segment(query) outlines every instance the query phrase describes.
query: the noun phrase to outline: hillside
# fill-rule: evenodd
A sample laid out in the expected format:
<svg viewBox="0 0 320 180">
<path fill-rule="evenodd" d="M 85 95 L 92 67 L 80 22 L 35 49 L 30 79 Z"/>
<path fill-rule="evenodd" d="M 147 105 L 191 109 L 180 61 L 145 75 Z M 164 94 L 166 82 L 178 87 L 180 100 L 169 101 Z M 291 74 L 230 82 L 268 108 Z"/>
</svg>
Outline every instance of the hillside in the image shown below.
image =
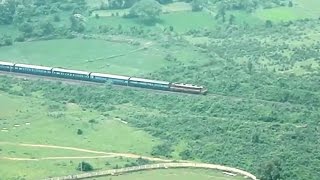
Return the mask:
<svg viewBox="0 0 320 180">
<path fill-rule="evenodd" d="M 31 179 L 80 173 L 78 166 L 81 161 L 89 162 L 95 170 L 120 168 L 142 164 L 137 159 L 110 157 L 80 159 L 92 155 L 88 152 L 58 151 L 48 149 L 24 148 L 14 145 L 21 143 L 69 146 L 106 152 L 137 154 L 143 156 L 217 164 L 238 168 L 252 173 L 262 180 L 318 180 L 320 169 L 320 115 L 320 3 L 316 0 L 283 0 L 249 1 L 233 0 L 224 1 L 214 0 L 205 1 L 199 0 L 188 1 L 152 0 L 131 1 L 103 0 L 8 0 L 0 4 L 0 61 L 41 65 L 132 76 L 176 82 L 182 82 L 205 86 L 209 90 L 207 95 L 196 95 L 177 93 L 170 93 L 141 89 L 123 88 L 111 85 L 94 86 L 71 83 L 0 76 L 0 161 L 0 172 L 7 179 Z M 173 179 L 177 176 L 209 179 L 206 170 L 179 170 L 167 170 Z M 164 179 L 166 170 L 136 173 L 111 178 L 154 179 Z M 4 158 L 19 158 L 34 159 L 77 156 L 79 159 L 61 159 L 33 161 L 13 161 Z M 214 177 L 234 179 L 219 172 L 212 172 Z M 11 145 L 1 143 L 11 141 Z"/>
</svg>

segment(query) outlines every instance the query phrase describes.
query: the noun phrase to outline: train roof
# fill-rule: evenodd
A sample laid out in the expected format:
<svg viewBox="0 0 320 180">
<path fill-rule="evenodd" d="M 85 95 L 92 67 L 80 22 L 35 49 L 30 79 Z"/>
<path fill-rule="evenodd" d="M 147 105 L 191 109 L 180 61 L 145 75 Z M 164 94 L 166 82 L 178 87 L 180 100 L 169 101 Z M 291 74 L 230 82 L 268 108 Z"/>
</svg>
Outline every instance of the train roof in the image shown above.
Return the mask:
<svg viewBox="0 0 320 180">
<path fill-rule="evenodd" d="M 89 72 L 84 71 L 72 70 L 60 68 L 53 68 L 54 73 L 55 72 L 59 72 L 68 73 L 75 74 L 88 75 L 91 73 Z"/>
<path fill-rule="evenodd" d="M 149 83 L 162 84 L 166 85 L 170 84 L 170 82 L 164 81 L 153 80 L 140 78 L 131 77 L 130 80 L 131 81 L 145 82 Z"/>
<path fill-rule="evenodd" d="M 53 67 L 40 66 L 34 65 L 20 64 L 15 64 L 15 67 L 29 68 L 42 70 L 46 70 L 50 71 L 52 68 Z"/>
<path fill-rule="evenodd" d="M 203 88 L 203 86 L 199 86 L 191 84 L 177 83 L 173 83 L 174 85 L 181 86 L 189 88 Z"/>
<path fill-rule="evenodd" d="M 118 79 L 127 80 L 131 77 L 126 76 L 116 75 L 109 74 L 97 73 L 91 73 L 91 76 L 95 76 L 107 78 Z"/>
<path fill-rule="evenodd" d="M 15 63 L 8 62 L 0 61 L 0 65 L 2 65 L 13 66 L 14 64 Z"/>
</svg>

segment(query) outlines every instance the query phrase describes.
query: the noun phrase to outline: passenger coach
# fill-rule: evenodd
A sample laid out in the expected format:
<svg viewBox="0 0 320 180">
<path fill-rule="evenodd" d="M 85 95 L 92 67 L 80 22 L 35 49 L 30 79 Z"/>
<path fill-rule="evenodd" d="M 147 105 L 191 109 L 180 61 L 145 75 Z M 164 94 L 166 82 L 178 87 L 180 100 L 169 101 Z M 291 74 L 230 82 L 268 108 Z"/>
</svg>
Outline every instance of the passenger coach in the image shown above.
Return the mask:
<svg viewBox="0 0 320 180">
<path fill-rule="evenodd" d="M 14 63 L 6 62 L 4 62 L 0 61 L 0 70 L 7 71 L 12 71 L 13 67 L 14 67 Z"/>
<path fill-rule="evenodd" d="M 109 74 L 95 73 L 91 73 L 90 75 L 90 79 L 92 79 L 94 81 L 104 83 L 109 82 L 114 84 L 123 85 L 128 85 L 129 82 L 129 78 L 131 77 L 124 76 L 114 75 Z"/>
<path fill-rule="evenodd" d="M 129 86 L 141 87 L 145 88 L 149 88 L 163 90 L 169 90 L 170 86 L 170 82 L 162 81 L 153 80 L 138 78 L 131 77 L 129 80 Z"/>
<path fill-rule="evenodd" d="M 53 76 L 65 78 L 68 78 L 82 80 L 89 80 L 90 78 L 90 72 L 83 71 L 71 70 L 59 68 L 53 68 L 52 71 Z"/>
<path fill-rule="evenodd" d="M 40 75 L 51 75 L 51 70 L 53 69 L 52 67 L 40 66 L 33 65 L 21 64 L 15 64 L 13 69 L 14 69 L 15 72 L 19 72 L 24 73 Z"/>
</svg>

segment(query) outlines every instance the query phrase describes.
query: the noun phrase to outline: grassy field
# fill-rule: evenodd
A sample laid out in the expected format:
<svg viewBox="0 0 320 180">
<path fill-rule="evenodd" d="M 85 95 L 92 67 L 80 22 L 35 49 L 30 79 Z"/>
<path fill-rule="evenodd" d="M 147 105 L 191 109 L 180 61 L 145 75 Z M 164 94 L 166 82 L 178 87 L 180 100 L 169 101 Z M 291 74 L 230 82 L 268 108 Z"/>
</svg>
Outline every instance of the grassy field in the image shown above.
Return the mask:
<svg viewBox="0 0 320 180">
<path fill-rule="evenodd" d="M 134 107 L 129 104 L 114 107 L 115 109 L 107 117 L 103 116 L 92 110 L 85 110 L 76 105 L 71 103 L 65 104 L 56 103 L 46 100 L 41 96 L 41 92 L 34 92 L 33 97 L 23 97 L 15 95 L 10 95 L 0 91 L 0 173 L 2 178 L 9 179 L 19 178 L 34 179 L 42 178 L 50 176 L 59 176 L 77 173 L 76 168 L 80 161 L 84 160 L 92 164 L 95 170 L 104 169 L 111 169 L 116 166 L 123 167 L 127 164 L 136 161 L 132 159 L 107 157 L 103 158 L 71 158 L 74 157 L 85 157 L 100 156 L 104 154 L 98 154 L 67 149 L 54 149 L 47 147 L 36 147 L 22 146 L 17 143 L 43 144 L 74 147 L 107 152 L 133 153 L 145 155 L 150 154 L 151 148 L 159 143 L 160 141 L 141 131 L 119 121 L 113 117 L 121 114 L 125 111 L 147 113 L 157 115 L 161 112 L 146 110 L 140 107 Z M 129 179 L 167 179 L 194 179 L 205 180 L 214 178 L 220 180 L 243 179 L 239 177 L 230 177 L 219 172 L 197 169 L 176 169 L 174 170 L 160 170 L 145 172 L 140 172 L 111 178 L 116 180 Z M 25 161 L 15 161 L 4 159 L 1 158 L 26 158 L 31 160 Z M 185 144 L 181 143 L 177 145 L 177 152 L 184 148 Z M 20 92 L 19 86 L 12 87 L 12 93 Z M 83 135 L 77 135 L 77 129 L 83 130 Z M 94 120 L 94 123 L 89 123 L 90 120 Z M 47 158 L 57 158 L 55 159 L 45 159 Z M 173 155 L 177 156 L 178 152 Z"/>
<path fill-rule="evenodd" d="M 134 180 L 151 180 L 149 179 L 156 180 L 208 180 L 244 180 L 245 178 L 238 176 L 234 177 L 226 175 L 221 172 L 211 170 L 195 169 L 168 169 L 164 170 L 156 170 L 140 172 L 126 174 L 119 176 L 110 177 L 111 180 L 129 180 L 127 179 Z M 101 178 L 93 178 L 99 180 L 107 179 L 109 178 L 103 177 Z"/>
<path fill-rule="evenodd" d="M 20 179 L 17 177 L 23 177 L 28 180 L 39 179 L 43 179 L 50 176 L 60 176 L 64 175 L 77 174 L 81 172 L 76 170 L 79 163 L 84 160 L 92 165 L 96 170 L 100 170 L 111 169 L 115 167 L 115 166 L 122 167 L 126 164 L 133 162 L 133 160 L 116 158 L 98 158 L 96 159 L 79 159 L 53 160 L 31 161 L 20 161 L 4 160 L 0 159 L 0 168 L 1 178 L 8 180 Z"/>
<path fill-rule="evenodd" d="M 63 145 L 70 146 L 91 148 L 97 150 L 123 152 L 138 152 L 141 154 L 149 154 L 152 146 L 158 143 L 144 132 L 132 128 L 112 118 L 102 116 L 94 111 L 87 112 L 74 104 L 51 104 L 40 98 L 26 98 L 4 94 L 0 94 L 0 106 L 2 110 L 5 106 L 8 111 L 1 111 L 1 118 L 0 129 L 6 128 L 8 132 L 1 132 L 0 141 L 7 141 L 9 138 L 11 142 L 21 142 L 25 143 Z M 83 129 L 83 135 L 77 135 L 77 129 Z M 90 119 L 98 123 L 89 123 Z M 65 141 L 65 137 L 68 137 L 68 141 Z M 130 136 L 130 141 L 126 138 Z M 28 125 L 25 123 L 31 123 Z"/>
<path fill-rule="evenodd" d="M 12 46 L 0 47 L 0 59 L 3 61 L 7 61 L 11 62 L 41 65 L 55 67 L 60 67 L 95 72 L 109 73 L 141 77 L 158 70 L 163 67 L 173 65 L 174 62 L 172 62 L 165 60 L 165 56 L 169 53 L 173 55 L 180 61 L 184 63 L 192 63 L 192 61 L 197 60 L 200 62 L 206 62 L 207 59 L 203 58 L 201 54 L 197 53 L 192 48 L 188 47 L 184 49 L 174 46 L 167 49 L 158 44 L 152 45 L 146 50 L 141 49 L 142 46 L 136 46 L 125 43 L 110 42 L 101 40 L 67 39 L 60 40 L 54 40 L 16 43 Z"/>
<path fill-rule="evenodd" d="M 17 43 L 13 46 L 5 47 L 0 48 L 0 59 L 20 63 L 25 63 L 59 67 L 71 68 L 89 71 L 105 72 L 128 75 L 139 74 L 145 74 L 169 64 L 165 59 L 164 61 L 165 53 L 152 48 L 147 51 L 143 50 L 137 52 L 131 53 L 130 52 L 141 47 L 137 46 L 134 46 L 123 43 L 117 43 L 100 40 L 90 40 L 74 39 L 72 40 L 61 40 L 41 41 L 33 42 Z M 112 58 L 107 58 L 115 55 L 126 54 L 126 53 L 130 53 L 123 56 Z"/>
<path fill-rule="evenodd" d="M 153 138 L 147 134 L 137 129 L 135 129 L 111 117 L 104 117 L 93 111 L 85 111 L 74 104 L 51 104 L 42 98 L 30 97 L 29 98 L 11 95 L 0 92 L 0 142 L 23 143 L 44 144 L 75 147 L 110 152 L 128 152 L 140 154 L 150 154 L 151 148 L 155 145 L 159 143 L 159 140 Z M 16 175 L 16 169 L 24 168 L 18 173 L 26 175 L 30 179 L 44 177 L 52 172 L 54 176 L 68 173 L 75 173 L 75 164 L 71 163 L 69 159 L 63 160 L 53 160 L 17 162 L 12 162 L 2 159 L 0 165 L 0 173 L 2 178 L 9 179 Z M 100 155 L 85 152 L 81 152 L 70 150 L 45 148 L 27 147 L 18 146 L 13 144 L 6 144 L 0 143 L 0 157 L 30 158 L 56 157 L 77 156 L 95 156 Z M 105 159 L 89 161 L 97 168 L 104 168 Z M 119 160 L 110 160 L 112 165 L 119 164 Z M 83 131 L 83 135 L 77 135 L 77 128 Z M 93 119 L 96 123 L 88 123 Z M 75 162 L 81 161 L 75 158 Z M 65 171 L 64 166 L 68 167 Z M 34 173 L 25 173 L 27 172 L 36 172 Z M 68 166 L 62 164 L 69 164 Z"/>
<path fill-rule="evenodd" d="M 281 21 L 285 21 L 301 19 L 308 18 L 319 18 L 320 16 L 320 1 L 316 0 L 297 0 L 292 2 L 294 2 L 294 3 L 293 7 L 280 7 L 269 9 L 260 10 L 255 13 L 256 16 L 264 20 Z"/>
<path fill-rule="evenodd" d="M 155 26 L 149 26 L 145 25 L 136 19 L 128 19 L 120 17 L 101 17 L 98 19 L 91 17 L 88 23 L 88 27 L 94 27 L 105 24 L 106 25 L 117 28 L 119 24 L 125 28 L 136 26 L 138 27 L 142 26 L 143 28 L 150 29 L 154 29 L 159 27 L 166 27 L 173 26 L 175 31 L 182 33 L 192 29 L 201 28 L 206 28 L 211 29 L 216 26 L 216 22 L 213 17 L 209 14 L 205 12 L 197 12 L 181 11 L 174 12 L 167 14 L 162 14 L 159 19 L 159 20 Z M 105 14 L 109 14 L 111 12 L 118 12 L 117 10 L 113 11 L 107 10 L 109 11 L 98 11 L 101 15 Z M 194 23 L 185 23 L 186 18 Z"/>
</svg>

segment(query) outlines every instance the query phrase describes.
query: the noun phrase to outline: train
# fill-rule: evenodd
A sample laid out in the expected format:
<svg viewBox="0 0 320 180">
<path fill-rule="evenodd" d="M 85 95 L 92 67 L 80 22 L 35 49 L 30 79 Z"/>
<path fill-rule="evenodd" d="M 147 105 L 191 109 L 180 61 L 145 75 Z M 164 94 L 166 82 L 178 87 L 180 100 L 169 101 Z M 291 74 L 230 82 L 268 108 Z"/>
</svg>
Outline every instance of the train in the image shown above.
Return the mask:
<svg viewBox="0 0 320 180">
<path fill-rule="evenodd" d="M 75 70 L 62 68 L 50 67 L 34 65 L 14 63 L 10 62 L 0 61 L 0 71 L 4 71 L 11 72 L 29 74 L 56 77 L 60 78 L 81 80 L 86 81 L 90 81 L 100 83 L 109 83 L 117 85 L 136 87 L 168 91 L 169 91 L 198 94 L 203 94 L 203 95 L 207 93 L 207 89 L 204 87 L 191 84 L 179 83 L 175 83 L 164 81 L 155 80 L 133 77 L 119 75 L 107 74 L 91 72 Z"/>
</svg>

